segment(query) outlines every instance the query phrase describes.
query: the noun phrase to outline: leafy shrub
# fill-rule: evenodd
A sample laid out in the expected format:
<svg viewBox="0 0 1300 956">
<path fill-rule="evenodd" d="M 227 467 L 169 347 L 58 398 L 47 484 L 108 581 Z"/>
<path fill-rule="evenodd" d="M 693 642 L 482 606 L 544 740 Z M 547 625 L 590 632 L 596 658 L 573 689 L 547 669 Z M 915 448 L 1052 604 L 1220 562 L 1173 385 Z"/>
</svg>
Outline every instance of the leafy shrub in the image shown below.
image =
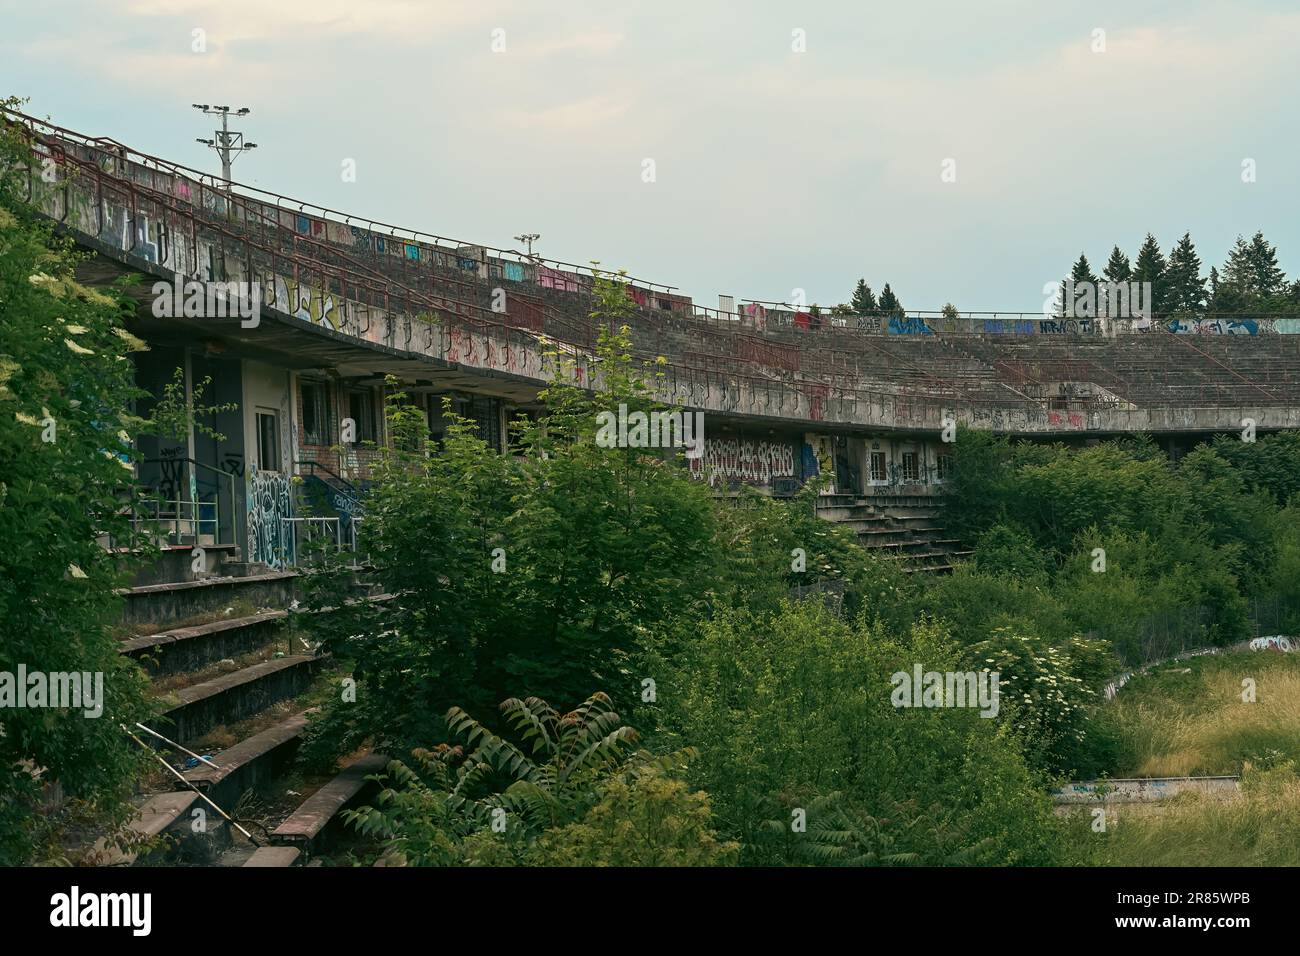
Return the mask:
<svg viewBox="0 0 1300 956">
<path fill-rule="evenodd" d="M 1089 682 L 1099 680 L 1097 661 L 1104 658 L 1104 649 L 1082 638 L 1074 638 L 1063 646 L 1055 646 L 1040 638 L 1008 628 L 996 628 L 989 639 L 970 648 L 969 659 L 971 665 L 999 672 L 1001 685 L 999 718 L 1013 728 L 1031 765 L 1050 774 L 1060 775 L 1078 772 L 1079 756 L 1087 739 L 1089 713 L 1099 697 Z"/>
<path fill-rule="evenodd" d="M 719 842 L 713 833 L 707 795 L 690 792 L 675 776 L 694 755 L 689 749 L 658 757 L 636 750 L 637 732 L 621 723 L 607 696 L 598 692 L 571 713 L 559 714 L 544 701 L 509 699 L 500 708 L 519 739 L 518 745 L 496 735 L 458 707 L 446 715 L 453 736 L 466 738 L 466 747 L 442 745 L 412 752 L 418 771 L 399 760 L 391 761 L 383 778 L 386 785 L 373 805 L 344 813 L 346 818 L 361 834 L 385 839 L 387 861 L 401 865 L 708 865 L 729 862 L 736 846 Z"/>
<path fill-rule="evenodd" d="M 709 793 L 721 833 L 742 843 L 742 863 L 753 864 L 807 862 L 788 845 L 772 840 L 769 826 L 774 803 L 794 808 L 835 792 L 854 794 L 856 812 L 886 818 L 896 805 L 915 798 L 925 807 L 942 806 L 939 816 L 925 815 L 926 841 L 913 834 L 912 843 L 958 852 L 969 849 L 974 863 L 1022 863 L 1050 861 L 1053 824 L 1047 804 L 1011 738 L 971 709 L 897 709 L 890 704 L 891 674 L 923 661 L 927 669 L 954 670 L 959 660 L 958 648 L 931 622 L 913 627 L 904 640 L 891 638 L 880 628 L 848 625 L 814 602 L 799 602 L 766 617 L 728 609 L 703 625 L 660 683 L 664 743 L 690 742 L 701 754 L 692 765 L 691 780 Z M 960 834 L 960 846 L 945 845 L 939 833 Z"/>
<path fill-rule="evenodd" d="M 122 654 L 110 626 L 121 618 L 121 601 L 114 589 L 126 583 L 128 567 L 99 544 L 100 536 L 111 535 L 122 548 L 145 546 L 128 521 L 133 500 L 130 433 L 138 421 L 127 412 L 137 394 L 127 353 L 144 346 L 123 328 L 122 315 L 132 307 L 119 290 L 100 291 L 78 284 L 73 271 L 81 258 L 22 203 L 31 153 L 12 127 L 0 128 L 0 670 L 12 674 L 23 664 L 31 671 L 103 673 L 103 715 L 89 720 L 79 710 L 6 708 L 0 730 L 0 865 L 14 865 L 54 855 L 60 815 L 45 804 L 47 786 L 56 783 L 69 804 L 89 808 L 100 821 L 125 818 L 131 809 L 125 800 L 143 759 L 118 724 L 145 720 L 149 711 L 140 669 Z"/>
</svg>

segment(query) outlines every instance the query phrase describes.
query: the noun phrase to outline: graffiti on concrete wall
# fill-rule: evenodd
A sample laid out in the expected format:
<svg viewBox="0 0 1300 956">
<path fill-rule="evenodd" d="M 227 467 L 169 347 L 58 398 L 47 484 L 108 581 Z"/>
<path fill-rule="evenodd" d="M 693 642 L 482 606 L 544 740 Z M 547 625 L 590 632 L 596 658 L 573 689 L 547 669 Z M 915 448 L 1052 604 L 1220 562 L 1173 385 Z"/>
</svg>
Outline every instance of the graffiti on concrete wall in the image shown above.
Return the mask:
<svg viewBox="0 0 1300 956">
<path fill-rule="evenodd" d="M 338 303 L 334 294 L 276 275 L 272 281 L 263 283 L 264 304 L 268 307 L 315 324 L 324 324 L 337 331 L 339 324 Z"/>
<path fill-rule="evenodd" d="M 1245 319 L 1239 321 L 1233 320 L 1202 320 L 1177 319 L 1169 321 L 1167 327 L 1170 332 L 1181 334 L 1216 335 L 1236 335 L 1257 336 L 1260 331 L 1260 325 L 1255 320 Z"/>
<path fill-rule="evenodd" d="M 706 439 L 703 456 L 689 460 L 692 478 L 707 480 L 711 485 L 735 481 L 764 486 L 771 485 L 775 479 L 792 479 L 796 476 L 794 446 L 787 442 L 754 441 L 733 438 L 729 439 Z"/>
<path fill-rule="evenodd" d="M 569 273 L 539 265 L 536 268 L 537 281 L 540 286 L 566 292 L 580 292 L 580 286 L 576 276 Z"/>
<path fill-rule="evenodd" d="M 1033 334 L 1039 330 L 1035 327 L 1036 323 L 1030 320 L 983 320 L 983 330 L 984 334 Z"/>
<path fill-rule="evenodd" d="M 1249 646 L 1252 651 L 1267 650 L 1275 650 L 1283 652 L 1291 652 L 1294 648 L 1292 640 L 1285 636 L 1277 635 L 1259 637 L 1252 640 Z"/>
<path fill-rule="evenodd" d="M 1047 414 L 1048 425 L 1055 427 L 1063 426 L 1067 423 L 1070 428 L 1083 428 L 1085 425 L 1085 420 L 1082 414 L 1073 412 L 1063 415 L 1058 411 L 1049 411 Z"/>
<path fill-rule="evenodd" d="M 918 317 L 893 316 L 888 319 L 887 333 L 893 335 L 933 335 L 934 331 L 923 319 Z"/>
<path fill-rule="evenodd" d="M 248 561 L 263 563 L 270 567 L 280 569 L 294 562 L 291 523 L 283 519 L 292 518 L 292 496 L 289 478 L 279 472 L 262 470 L 253 467 L 248 478 L 247 518 Z"/>
<path fill-rule="evenodd" d="M 1039 334 L 1092 334 L 1094 330 L 1094 321 L 1090 318 L 1060 318 L 1037 321 Z"/>
</svg>

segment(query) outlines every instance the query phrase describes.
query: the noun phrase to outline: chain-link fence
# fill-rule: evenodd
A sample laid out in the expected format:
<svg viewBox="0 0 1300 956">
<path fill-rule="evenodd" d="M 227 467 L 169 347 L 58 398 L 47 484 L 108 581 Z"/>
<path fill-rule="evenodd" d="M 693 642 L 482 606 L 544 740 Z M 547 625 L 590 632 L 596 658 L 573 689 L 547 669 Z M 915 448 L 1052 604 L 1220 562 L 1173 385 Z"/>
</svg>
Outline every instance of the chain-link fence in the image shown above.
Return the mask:
<svg viewBox="0 0 1300 956">
<path fill-rule="evenodd" d="M 1136 666 L 1167 659 L 1184 652 L 1234 641 L 1225 638 L 1223 625 L 1210 608 L 1195 606 L 1167 611 L 1127 624 L 1090 631 L 1087 636 L 1110 641 L 1124 662 Z M 1248 634 L 1232 636 L 1247 639 L 1278 634 L 1291 635 L 1300 631 L 1300 596 L 1274 595 L 1249 599 L 1246 615 Z"/>
</svg>

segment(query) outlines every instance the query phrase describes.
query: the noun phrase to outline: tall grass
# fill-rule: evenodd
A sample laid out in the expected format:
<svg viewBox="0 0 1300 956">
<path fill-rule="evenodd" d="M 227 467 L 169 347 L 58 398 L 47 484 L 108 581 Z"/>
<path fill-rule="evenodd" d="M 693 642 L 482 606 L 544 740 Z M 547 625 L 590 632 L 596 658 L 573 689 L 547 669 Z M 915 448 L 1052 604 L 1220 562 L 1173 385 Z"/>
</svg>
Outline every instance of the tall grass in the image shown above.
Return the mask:
<svg viewBox="0 0 1300 956">
<path fill-rule="evenodd" d="M 1116 776 L 1166 776 L 1236 774 L 1248 765 L 1264 768 L 1289 759 L 1300 763 L 1300 655 L 1284 655 L 1268 652 L 1236 652 L 1229 654 L 1195 658 L 1132 681 L 1102 716 L 1114 726 L 1120 747 Z M 1243 683 L 1247 679 L 1254 680 L 1255 702 L 1243 702 Z"/>
<path fill-rule="evenodd" d="M 1107 807 L 1107 831 L 1098 833 L 1091 830 L 1091 813 L 1075 811 L 1068 824 L 1069 841 L 1079 863 L 1103 866 L 1300 866 L 1300 779 L 1291 763 L 1270 770 L 1248 772 L 1243 779 L 1242 792 L 1227 799 L 1207 793 L 1189 792 L 1159 805 L 1123 805 Z"/>
</svg>

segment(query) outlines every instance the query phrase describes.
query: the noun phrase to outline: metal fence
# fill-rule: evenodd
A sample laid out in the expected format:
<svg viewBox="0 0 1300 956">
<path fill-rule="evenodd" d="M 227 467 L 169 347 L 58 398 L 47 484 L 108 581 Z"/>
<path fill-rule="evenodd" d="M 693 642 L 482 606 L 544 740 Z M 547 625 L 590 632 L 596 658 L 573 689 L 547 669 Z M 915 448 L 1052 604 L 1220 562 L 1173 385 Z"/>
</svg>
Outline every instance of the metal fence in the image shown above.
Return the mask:
<svg viewBox="0 0 1300 956">
<path fill-rule="evenodd" d="M 1213 645 L 1217 636 L 1214 631 L 1215 615 L 1211 608 L 1194 606 L 1156 614 L 1135 622 L 1131 626 L 1095 629 L 1086 636 L 1110 641 L 1126 664 L 1139 666 L 1173 657 L 1179 654 Z M 1273 595 L 1250 599 L 1247 617 L 1250 638 L 1280 634 L 1293 634 L 1300 630 L 1300 596 Z"/>
</svg>

